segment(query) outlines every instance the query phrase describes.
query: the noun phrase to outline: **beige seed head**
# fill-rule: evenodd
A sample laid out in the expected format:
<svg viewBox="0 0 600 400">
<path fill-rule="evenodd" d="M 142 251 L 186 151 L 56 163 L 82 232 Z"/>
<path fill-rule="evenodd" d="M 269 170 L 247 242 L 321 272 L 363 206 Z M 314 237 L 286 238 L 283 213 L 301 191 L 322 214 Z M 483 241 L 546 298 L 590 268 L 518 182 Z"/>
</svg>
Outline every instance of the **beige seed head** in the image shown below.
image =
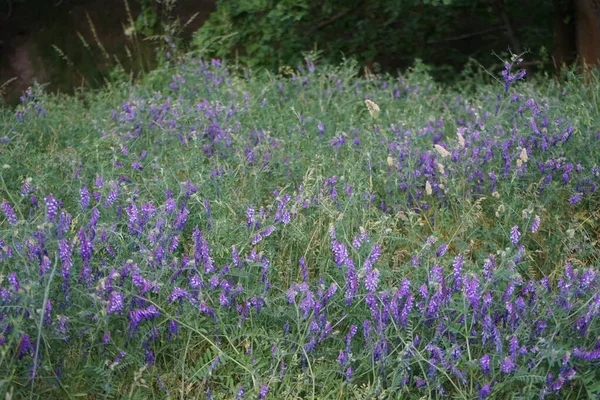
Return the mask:
<svg viewBox="0 0 600 400">
<path fill-rule="evenodd" d="M 435 144 L 434 147 L 435 149 L 443 159 L 451 155 L 451 153 L 441 146 L 437 144 Z"/>
<path fill-rule="evenodd" d="M 527 150 L 524 148 L 523 148 L 520 153 L 519 158 L 523 163 L 526 163 L 528 161 L 528 157 Z"/>
<path fill-rule="evenodd" d="M 427 179 L 425 186 L 425 188 L 427 195 L 431 196 L 432 194 L 432 188 L 430 183 Z"/>
<path fill-rule="evenodd" d="M 387 162 L 388 166 L 393 167 L 394 165 L 394 161 L 392 157 L 390 156 L 387 157 Z"/>
<path fill-rule="evenodd" d="M 465 147 L 465 141 L 464 137 L 460 131 L 457 132 L 458 142 L 460 147 L 463 148 Z"/>
<path fill-rule="evenodd" d="M 436 165 L 441 175 L 445 174 L 445 170 L 444 166 L 440 163 L 437 163 Z"/>
<path fill-rule="evenodd" d="M 374 118 L 377 116 L 380 111 L 380 109 L 378 105 L 372 101 L 366 98 L 365 103 L 371 116 Z"/>
</svg>

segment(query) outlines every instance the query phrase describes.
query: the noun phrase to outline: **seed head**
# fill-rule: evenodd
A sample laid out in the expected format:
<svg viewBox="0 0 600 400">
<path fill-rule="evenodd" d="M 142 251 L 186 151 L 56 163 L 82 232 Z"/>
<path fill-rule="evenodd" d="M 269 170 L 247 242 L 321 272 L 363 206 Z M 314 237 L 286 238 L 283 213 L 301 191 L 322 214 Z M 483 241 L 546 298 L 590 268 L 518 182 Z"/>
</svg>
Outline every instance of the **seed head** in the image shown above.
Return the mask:
<svg viewBox="0 0 600 400">
<path fill-rule="evenodd" d="M 366 98 L 365 103 L 371 116 L 374 118 L 377 116 L 380 111 L 380 109 L 378 105 L 372 101 Z"/>
<path fill-rule="evenodd" d="M 435 144 L 434 147 L 435 149 L 443 159 L 451 155 L 451 153 L 449 152 L 443 147 L 437 144 Z"/>
</svg>

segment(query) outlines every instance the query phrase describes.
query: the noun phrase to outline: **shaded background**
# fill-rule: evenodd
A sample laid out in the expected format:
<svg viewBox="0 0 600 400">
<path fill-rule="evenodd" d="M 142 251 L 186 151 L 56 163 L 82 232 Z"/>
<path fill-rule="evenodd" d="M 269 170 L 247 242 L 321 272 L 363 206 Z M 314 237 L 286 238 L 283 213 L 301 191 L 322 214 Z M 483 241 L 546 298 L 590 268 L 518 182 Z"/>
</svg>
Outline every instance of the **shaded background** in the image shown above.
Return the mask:
<svg viewBox="0 0 600 400">
<path fill-rule="evenodd" d="M 226 57 L 230 63 L 279 71 L 300 65 L 308 52 L 326 62 L 338 62 L 345 57 L 355 58 L 361 66 L 375 72 L 393 72 L 411 66 L 417 57 L 429 65 L 435 79 L 452 82 L 469 63 L 495 71 L 512 53 L 524 53 L 525 65 L 531 73 L 554 70 L 553 53 L 562 41 L 573 41 L 568 35 L 574 20 L 570 1 L 556 0 L 448 0 L 444 1 L 424 0 L 280 0 L 176 0 L 55 0 L 0 0 L 0 85 L 4 101 L 13 104 L 24 90 L 36 81 L 47 85 L 47 90 L 71 93 L 79 89 L 101 87 L 106 81 L 125 76 L 134 77 L 155 67 L 168 55 L 173 57 L 190 50 L 203 57 Z M 562 56 L 563 61 L 573 61 L 573 51 L 567 44 Z M 557 22 L 566 28 L 560 38 L 555 36 Z M 557 3 L 565 11 L 557 16 Z M 174 47 L 166 38 L 178 44 Z"/>
</svg>

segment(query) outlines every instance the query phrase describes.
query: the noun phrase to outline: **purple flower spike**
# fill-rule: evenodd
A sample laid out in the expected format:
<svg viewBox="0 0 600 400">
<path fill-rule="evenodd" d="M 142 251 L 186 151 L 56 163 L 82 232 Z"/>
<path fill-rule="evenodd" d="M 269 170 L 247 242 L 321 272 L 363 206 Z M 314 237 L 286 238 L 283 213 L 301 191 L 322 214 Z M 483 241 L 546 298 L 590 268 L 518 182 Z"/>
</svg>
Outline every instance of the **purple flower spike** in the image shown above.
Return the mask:
<svg viewBox="0 0 600 400">
<path fill-rule="evenodd" d="M 90 193 L 87 187 L 83 186 L 80 190 L 80 203 L 81 209 L 85 211 L 90 205 L 90 197 L 91 199 Z"/>
<path fill-rule="evenodd" d="M 489 354 L 485 354 L 480 360 L 480 365 L 484 374 L 487 375 L 490 371 L 490 356 Z"/>
<path fill-rule="evenodd" d="M 46 218 L 47 222 L 55 222 L 57 213 L 58 213 L 59 204 L 52 194 L 47 195 L 44 199 L 46 203 Z"/>
<path fill-rule="evenodd" d="M 262 385 L 259 392 L 258 399 L 260 399 L 261 400 L 266 398 L 268 394 L 269 390 L 269 387 L 265 385 Z"/>
<path fill-rule="evenodd" d="M 345 366 L 348 360 L 348 356 L 344 350 L 340 350 L 340 351 L 338 358 L 338 362 L 341 364 L 339 365 Z"/>
<path fill-rule="evenodd" d="M 236 396 L 236 400 L 239 400 L 244 398 L 245 394 L 245 387 L 241 385 Z"/>
<path fill-rule="evenodd" d="M 479 398 L 482 399 L 486 399 L 489 395 L 491 391 L 491 388 L 489 383 L 486 383 L 482 388 L 479 393 Z"/>
<path fill-rule="evenodd" d="M 436 253 L 436 255 L 438 258 L 443 256 L 447 251 L 448 247 L 447 244 L 442 244 L 439 248 Z"/>
<path fill-rule="evenodd" d="M 379 271 L 376 269 L 367 272 L 364 283 L 365 287 L 369 293 L 374 293 L 377 288 L 379 279 Z"/>
<path fill-rule="evenodd" d="M 257 222 L 255 216 L 255 211 L 254 206 L 250 205 L 246 213 L 247 217 L 247 228 L 250 229 L 254 226 L 255 226 Z"/>
<path fill-rule="evenodd" d="M 0 210 L 2 211 L 10 225 L 15 225 L 18 223 L 18 219 L 13 209 L 9 203 L 5 200 L 0 205 Z"/>
<path fill-rule="evenodd" d="M 500 368 L 501 368 L 502 373 L 507 374 L 514 372 L 516 368 L 516 364 L 515 363 L 511 357 L 507 356 L 502 364 Z"/>
<path fill-rule="evenodd" d="M 573 205 L 579 203 L 581 201 L 581 197 L 580 195 L 576 195 L 568 199 L 569 203 L 569 204 Z"/>
<path fill-rule="evenodd" d="M 521 233 L 520 233 L 517 225 L 516 225 L 512 227 L 511 232 L 511 241 L 514 246 L 516 246 L 518 243 Z"/>
<path fill-rule="evenodd" d="M 59 255 L 61 260 L 62 266 L 61 273 L 66 284 L 68 283 L 70 270 L 72 266 L 72 246 L 68 243 L 66 239 L 61 239 L 59 243 Z"/>
<path fill-rule="evenodd" d="M 241 268 L 239 253 L 235 245 L 233 245 L 232 248 L 232 261 L 234 266 L 238 268 Z"/>
<path fill-rule="evenodd" d="M 178 215 L 176 217 L 174 223 L 174 228 L 177 230 L 182 230 L 184 227 L 187 220 L 187 218 L 189 214 L 189 210 L 184 206 L 182 206 L 182 208 Z"/>
<path fill-rule="evenodd" d="M 19 347 L 19 357 L 18 355 L 19 360 L 23 358 L 28 352 L 31 352 L 32 348 L 30 337 L 26 334 L 23 334 L 21 340 Z"/>
<path fill-rule="evenodd" d="M 462 273 L 463 261 L 463 257 L 464 256 L 460 255 L 454 259 L 453 265 L 454 285 L 454 290 L 458 291 L 461 289 L 462 285 Z"/>
<path fill-rule="evenodd" d="M 22 186 L 21 193 L 22 196 L 26 196 L 31 193 L 35 190 L 31 185 L 31 178 L 26 178 L 28 179 L 25 179 Z"/>
<path fill-rule="evenodd" d="M 346 246 L 342 243 L 341 243 L 334 239 L 331 244 L 332 246 L 332 251 L 334 255 L 334 260 L 336 263 L 338 267 L 340 267 L 347 262 L 348 258 L 348 250 Z"/>
<path fill-rule="evenodd" d="M 301 269 L 303 278 L 303 282 L 307 282 L 308 280 L 308 272 L 305 258 L 302 256 L 299 261 L 299 262 Z"/>
<path fill-rule="evenodd" d="M 107 313 L 110 314 L 121 314 L 124 308 L 124 301 L 125 297 L 117 291 L 113 290 L 110 295 L 107 309 Z"/>
<path fill-rule="evenodd" d="M 540 217 L 537 215 L 536 215 L 533 220 L 531 226 L 531 231 L 532 233 L 536 233 L 538 230 L 540 226 L 540 221 L 541 223 Z"/>
<path fill-rule="evenodd" d="M 7 277 L 9 283 L 12 288 L 13 292 L 16 293 L 20 290 L 20 284 L 17 277 L 16 272 L 11 272 L 10 274 L 9 272 L 8 279 Z"/>
<path fill-rule="evenodd" d="M 102 341 L 103 345 L 106 345 L 110 343 L 111 341 L 111 335 L 110 331 L 105 331 L 104 336 L 103 334 L 103 339 Z"/>
</svg>

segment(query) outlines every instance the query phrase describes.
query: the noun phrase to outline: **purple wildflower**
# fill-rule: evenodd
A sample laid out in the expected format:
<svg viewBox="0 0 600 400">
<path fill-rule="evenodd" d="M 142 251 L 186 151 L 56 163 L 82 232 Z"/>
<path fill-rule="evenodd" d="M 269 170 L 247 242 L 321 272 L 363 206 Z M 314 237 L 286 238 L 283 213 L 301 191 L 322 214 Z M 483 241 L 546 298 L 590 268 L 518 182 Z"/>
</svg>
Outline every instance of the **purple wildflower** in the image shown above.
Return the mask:
<svg viewBox="0 0 600 400">
<path fill-rule="evenodd" d="M 189 216 L 189 211 L 185 206 L 183 203 L 180 211 L 176 217 L 173 225 L 176 230 L 182 230 L 187 220 L 188 214 Z"/>
<path fill-rule="evenodd" d="M 83 186 L 80 190 L 80 203 L 81 209 L 85 211 L 90 205 L 90 193 L 87 187 Z"/>
<path fill-rule="evenodd" d="M 245 388 L 244 386 L 240 386 L 238 390 L 238 392 L 235 399 L 238 400 L 243 399 L 245 395 Z"/>
<path fill-rule="evenodd" d="M 516 364 L 515 363 L 511 357 L 507 356 L 504 361 L 501 365 L 501 369 L 502 373 L 507 374 L 514 372 L 516 368 Z"/>
<path fill-rule="evenodd" d="M 262 385 L 259 392 L 258 399 L 261 400 L 265 399 L 267 396 L 269 391 L 269 387 L 265 385 Z"/>
<path fill-rule="evenodd" d="M 486 399 L 489 395 L 491 392 L 491 388 L 489 383 L 486 383 L 482 388 L 479 393 L 479 398 L 482 399 Z"/>
<path fill-rule="evenodd" d="M 532 233 L 536 233 L 538 230 L 540 226 L 540 221 L 541 223 L 540 217 L 537 215 L 536 215 L 533 220 L 531 226 L 531 231 Z"/>
<path fill-rule="evenodd" d="M 130 329 L 132 330 L 136 329 L 139 324 L 145 320 L 151 320 L 160 316 L 160 311 L 153 305 L 151 305 L 145 309 L 137 309 L 129 312 L 130 325 Z"/>
<path fill-rule="evenodd" d="M 82 260 L 86 261 L 90 260 L 92 256 L 93 242 L 89 239 L 86 237 L 84 229 L 80 229 L 78 236 L 80 244 L 80 251 Z"/>
<path fill-rule="evenodd" d="M 465 278 L 463 289 L 465 295 L 474 309 L 477 309 L 479 305 L 479 301 L 482 295 L 479 292 L 479 282 L 478 277 L 479 276 L 475 275 L 470 278 Z"/>
<path fill-rule="evenodd" d="M 170 321 L 169 322 L 168 328 L 169 336 L 168 334 L 169 339 L 173 338 L 174 337 L 178 334 L 179 330 L 179 325 L 176 321 L 172 320 Z"/>
<path fill-rule="evenodd" d="M 514 246 L 516 246 L 518 242 L 521 235 L 521 234 L 518 229 L 518 226 L 516 225 L 512 227 L 511 232 L 511 241 Z"/>
<path fill-rule="evenodd" d="M 172 253 L 176 250 L 179 245 L 179 235 L 175 234 L 177 235 L 174 235 L 169 246 L 169 252 Z"/>
<path fill-rule="evenodd" d="M 123 358 L 125 358 L 127 354 L 125 351 L 120 351 L 118 355 L 113 359 L 113 363 L 114 365 L 118 365 L 122 362 Z"/>
<path fill-rule="evenodd" d="M 31 193 L 35 190 L 31 185 L 31 178 L 26 178 L 28 179 L 25 179 L 22 186 L 21 193 L 22 196 L 26 196 Z"/>
<path fill-rule="evenodd" d="M 193 232 L 192 237 L 194 244 L 194 257 L 197 267 L 202 263 L 204 265 L 205 273 L 213 273 L 216 269 L 213 258 L 210 255 L 210 249 L 208 241 L 204 237 L 202 233 L 196 225 Z"/>
<path fill-rule="evenodd" d="M 447 252 L 448 246 L 447 244 L 442 244 L 439 248 L 436 253 L 436 255 L 438 258 L 441 257 Z"/>
<path fill-rule="evenodd" d="M 109 296 L 109 301 L 107 309 L 107 314 L 121 314 L 124 308 L 124 303 L 125 297 L 114 289 Z"/>
<path fill-rule="evenodd" d="M 518 339 L 517 337 L 513 335 L 510 340 L 509 342 L 509 346 L 510 356 L 514 359 L 512 360 L 516 359 L 519 346 Z"/>
<path fill-rule="evenodd" d="M 257 221 L 255 215 L 255 211 L 254 206 L 250 205 L 248 208 L 246 213 L 247 217 L 247 228 L 249 229 L 256 225 L 257 223 Z"/>
<path fill-rule="evenodd" d="M 61 273 L 66 284 L 68 283 L 70 270 L 72 266 L 72 248 L 66 239 L 61 239 L 59 243 L 59 255 L 61 260 L 62 266 Z"/>
<path fill-rule="evenodd" d="M 46 197 L 44 198 L 46 205 L 46 218 L 47 222 L 55 222 L 56 216 L 58 212 L 59 204 L 58 202 L 51 193 Z"/>
<path fill-rule="evenodd" d="M 19 360 L 23 359 L 23 358 L 27 353 L 32 351 L 32 347 L 30 338 L 27 334 L 23 333 L 21 339 L 21 341 L 19 347 L 19 354 L 18 356 Z"/>
<path fill-rule="evenodd" d="M 51 324 L 51 319 L 52 305 L 50 300 L 47 300 L 46 302 L 44 318 L 44 323 L 49 324 Z"/>
<path fill-rule="evenodd" d="M 184 289 L 178 288 L 180 287 L 175 286 L 172 291 L 171 294 L 168 299 L 168 302 L 171 303 L 178 301 L 183 298 L 184 298 L 188 299 L 192 297 L 191 294 Z"/>
<path fill-rule="evenodd" d="M 51 266 L 51 262 L 48 256 L 44 255 L 41 260 L 39 266 L 39 275 L 42 276 L 47 272 L 49 271 Z"/>
<path fill-rule="evenodd" d="M 8 275 L 7 279 L 12 288 L 13 292 L 16 293 L 20 290 L 20 284 L 17 277 L 16 272 L 12 272 Z"/>
<path fill-rule="evenodd" d="M 140 230 L 141 222 L 139 216 L 138 208 L 136 204 L 132 202 L 126 209 L 126 213 L 128 214 L 129 218 L 129 223 L 128 228 L 130 233 L 134 235 L 138 235 L 140 233 L 141 229 Z"/>
<path fill-rule="evenodd" d="M 480 365 L 484 374 L 487 375 L 490 371 L 490 355 L 488 354 L 483 355 L 480 360 Z"/>
<path fill-rule="evenodd" d="M 332 240 L 331 245 L 332 245 L 332 249 L 334 256 L 334 260 L 336 263 L 338 267 L 340 267 L 346 263 L 348 259 L 348 252 L 347 248 L 344 244 L 339 242 L 336 240 Z"/>
<path fill-rule="evenodd" d="M 303 278 L 303 281 L 306 282 L 308 281 L 308 272 L 305 258 L 302 256 L 299 261 Z"/>
<path fill-rule="evenodd" d="M 0 209 L 4 214 L 9 224 L 14 225 L 18 224 L 18 219 L 11 205 L 5 199 L 0 205 Z"/>
<path fill-rule="evenodd" d="M 341 364 L 339 365 L 345 366 L 348 360 L 348 356 L 346 352 L 344 350 L 340 350 L 340 351 L 338 358 L 338 362 Z"/>
<path fill-rule="evenodd" d="M 111 340 L 111 335 L 110 331 L 106 330 L 103 336 L 102 344 L 105 345 L 109 344 Z"/>
<path fill-rule="evenodd" d="M 460 256 L 455 257 L 453 264 L 454 286 L 454 290 L 458 291 L 461 289 L 462 285 L 462 275 L 463 259 L 462 255 L 458 255 Z"/>
<path fill-rule="evenodd" d="M 573 205 L 579 203 L 581 201 L 581 197 L 580 195 L 576 195 L 568 199 L 569 203 L 569 204 Z"/>
<path fill-rule="evenodd" d="M 239 253 L 235 245 L 233 245 L 232 248 L 232 259 L 233 265 L 237 267 L 238 268 L 242 267 L 241 266 L 240 260 Z"/>
<path fill-rule="evenodd" d="M 165 211 L 167 214 L 171 214 L 175 211 L 177 207 L 177 202 L 172 198 L 170 197 L 166 199 L 165 206 Z"/>
<path fill-rule="evenodd" d="M 369 293 L 372 293 L 377 289 L 379 276 L 379 272 L 376 268 L 372 270 L 368 270 L 366 274 L 364 283 L 365 287 Z"/>
</svg>

